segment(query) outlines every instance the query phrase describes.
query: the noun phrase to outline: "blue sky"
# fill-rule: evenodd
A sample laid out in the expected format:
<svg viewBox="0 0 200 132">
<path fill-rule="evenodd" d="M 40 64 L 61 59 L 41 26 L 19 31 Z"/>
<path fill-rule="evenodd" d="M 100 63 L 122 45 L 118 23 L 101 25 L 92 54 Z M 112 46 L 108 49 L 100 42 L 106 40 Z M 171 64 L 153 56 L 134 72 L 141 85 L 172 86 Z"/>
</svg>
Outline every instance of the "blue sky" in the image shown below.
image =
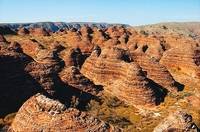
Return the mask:
<svg viewBox="0 0 200 132">
<path fill-rule="evenodd" d="M 153 23 L 175 21 L 200 21 L 200 0 L 0 0 L 0 23 L 11 22 L 33 22 L 48 21 L 79 22 L 97 22 L 120 23 L 135 25 L 149 24 Z"/>
</svg>

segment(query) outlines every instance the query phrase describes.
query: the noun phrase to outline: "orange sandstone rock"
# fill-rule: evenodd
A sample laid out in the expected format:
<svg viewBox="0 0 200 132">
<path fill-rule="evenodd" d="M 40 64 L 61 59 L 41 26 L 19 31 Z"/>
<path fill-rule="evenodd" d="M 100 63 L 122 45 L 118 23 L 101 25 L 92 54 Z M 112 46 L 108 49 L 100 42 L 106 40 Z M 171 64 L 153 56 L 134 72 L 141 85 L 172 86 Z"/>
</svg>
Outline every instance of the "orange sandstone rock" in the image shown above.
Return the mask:
<svg viewBox="0 0 200 132">
<path fill-rule="evenodd" d="M 67 109 L 65 105 L 56 100 L 51 99 L 43 95 L 39 94 L 37 94 L 25 102 L 18 112 L 10 128 L 11 131 L 32 131 L 36 132 L 43 131 L 74 131 L 78 132 L 87 131 L 110 132 L 116 132 L 123 131 L 120 129 L 112 126 L 98 119 L 88 115 L 85 113 L 72 108 Z"/>
<path fill-rule="evenodd" d="M 136 106 L 153 106 L 157 104 L 162 96 L 157 90 L 150 85 L 152 85 L 146 77 L 139 66 L 136 63 L 132 62 L 127 51 L 117 48 L 113 48 L 111 49 L 103 49 L 102 51 L 98 51 L 101 49 L 94 50 L 91 55 L 92 56 L 88 57 L 82 67 L 81 72 L 84 75 L 88 78 L 92 80 L 95 84 L 102 85 L 104 86 L 104 90 L 110 93 L 129 104 Z"/>
</svg>

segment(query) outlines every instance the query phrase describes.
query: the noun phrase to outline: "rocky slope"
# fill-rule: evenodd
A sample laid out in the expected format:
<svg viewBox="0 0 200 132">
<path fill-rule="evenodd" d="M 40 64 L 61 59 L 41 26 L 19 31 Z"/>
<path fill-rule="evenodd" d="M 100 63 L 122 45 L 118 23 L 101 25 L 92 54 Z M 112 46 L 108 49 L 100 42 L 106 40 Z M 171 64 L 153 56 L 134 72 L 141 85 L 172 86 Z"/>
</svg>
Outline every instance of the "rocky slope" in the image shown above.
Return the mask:
<svg viewBox="0 0 200 132">
<path fill-rule="evenodd" d="M 154 132 L 172 131 L 177 131 L 177 132 L 181 131 L 196 132 L 198 131 L 198 128 L 197 127 L 192 120 L 192 116 L 182 111 L 175 111 L 175 112 L 171 114 L 160 123 L 154 130 Z"/>
<path fill-rule="evenodd" d="M 145 71 L 147 73 L 147 77 L 157 83 L 157 84 L 171 92 L 174 92 L 179 90 L 181 88 L 177 86 L 178 84 L 173 78 L 172 76 L 165 66 L 162 65 L 153 58 L 152 58 L 145 54 L 144 53 L 132 52 L 131 55 L 132 59 L 140 65 L 144 72 Z"/>
<path fill-rule="evenodd" d="M 121 130 L 110 125 L 102 121 L 90 116 L 83 112 L 81 112 L 75 109 L 69 108 L 71 109 L 67 109 L 65 105 L 57 101 L 40 94 L 37 94 L 26 101 L 20 109 L 15 118 L 10 128 L 8 128 L 12 131 L 75 131 L 79 132 L 84 131 L 88 131 L 109 132 L 120 132 Z"/>
<path fill-rule="evenodd" d="M 102 53 L 97 53 L 100 51 L 95 50 L 91 55 L 85 62 L 82 67 L 81 71 L 85 76 L 94 81 L 94 83 L 105 86 L 104 90 L 123 100 L 129 104 L 136 105 L 144 106 L 147 105 L 155 105 L 159 102 L 159 98 L 163 98 L 162 97 L 156 97 L 161 93 L 157 93 L 156 88 L 151 87 L 152 84 L 150 83 L 144 74 L 139 66 L 133 62 L 130 62 L 128 54 L 122 49 L 117 48 L 113 48 L 111 49 L 105 49 L 100 52 Z"/>
<path fill-rule="evenodd" d="M 195 38 L 199 38 L 200 28 L 200 23 L 198 22 L 170 22 L 166 23 L 161 23 L 149 25 L 140 26 L 134 27 L 139 30 L 143 30 L 150 34 L 154 33 L 167 34 L 165 33 L 170 34 L 174 34 L 174 33 L 183 35 L 188 36 Z"/>
<path fill-rule="evenodd" d="M 170 71 L 177 81 L 182 82 L 180 83 L 191 85 L 191 84 L 196 85 L 194 84 L 198 85 L 199 79 L 199 71 L 200 51 L 199 47 L 194 47 L 196 48 L 190 47 L 182 49 L 176 48 L 174 48 L 169 50 L 165 52 L 161 60 L 161 64 L 165 65 Z"/>
<path fill-rule="evenodd" d="M 31 96 L 38 92 L 41 92 L 41 90 L 37 83 L 30 75 L 26 73 L 25 69 L 26 65 L 32 61 L 32 59 L 28 56 L 24 54 L 17 43 L 9 43 L 4 40 L 4 43 L 1 42 L 0 59 L 0 73 L 1 71 L 0 78 L 0 82 L 1 86 L 0 91 L 0 108 L 1 106 L 0 112 L 0 116 L 4 116 L 9 113 L 17 111 L 20 106 Z"/>
<path fill-rule="evenodd" d="M 200 42 L 197 23 L 189 25 L 189 24 L 172 25 L 166 23 L 161 26 L 153 25 L 141 27 L 131 27 L 124 25 L 94 24 L 92 23 L 73 23 L 72 25 L 64 23 L 31 23 L 27 24 L 1 24 L 0 33 L 5 35 L 0 35 L 0 127 L 2 131 L 94 131 L 179 131 L 191 130 L 199 131 L 200 122 L 199 101 L 200 97 L 199 74 L 199 50 Z M 193 117 L 193 122 L 187 115 L 182 113 L 187 113 Z M 182 111 L 174 114 L 177 109 Z"/>
</svg>

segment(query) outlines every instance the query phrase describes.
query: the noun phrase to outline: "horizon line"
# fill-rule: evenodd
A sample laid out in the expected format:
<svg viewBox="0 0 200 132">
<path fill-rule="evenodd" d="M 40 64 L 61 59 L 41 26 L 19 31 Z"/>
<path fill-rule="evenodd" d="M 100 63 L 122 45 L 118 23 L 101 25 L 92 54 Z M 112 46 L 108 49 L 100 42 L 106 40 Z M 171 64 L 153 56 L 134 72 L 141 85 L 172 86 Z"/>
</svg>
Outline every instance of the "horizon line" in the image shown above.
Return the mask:
<svg viewBox="0 0 200 132">
<path fill-rule="evenodd" d="M 104 24 L 119 25 L 117 24 L 121 25 L 136 26 L 152 25 L 156 24 L 169 23 L 200 23 L 200 20 L 194 21 L 189 21 L 185 20 L 187 21 L 164 21 L 152 23 L 142 24 L 132 24 L 120 23 L 104 22 L 87 21 L 67 21 L 69 22 L 65 21 L 41 21 L 25 22 L 0 22 L 0 24 L 26 24 L 41 23 L 84 23 L 99 24 Z"/>
</svg>

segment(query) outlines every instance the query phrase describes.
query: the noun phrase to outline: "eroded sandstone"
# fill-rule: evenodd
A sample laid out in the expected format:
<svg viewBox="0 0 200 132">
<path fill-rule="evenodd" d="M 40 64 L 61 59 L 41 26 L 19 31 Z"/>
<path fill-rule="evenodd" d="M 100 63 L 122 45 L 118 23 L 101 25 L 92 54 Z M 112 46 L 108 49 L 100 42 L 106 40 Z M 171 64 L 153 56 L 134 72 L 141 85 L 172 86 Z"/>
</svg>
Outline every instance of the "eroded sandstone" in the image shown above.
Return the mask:
<svg viewBox="0 0 200 132">
<path fill-rule="evenodd" d="M 88 115 L 85 113 L 72 108 L 67 109 L 65 105 L 56 100 L 51 99 L 43 95 L 39 94 L 36 95 L 32 97 L 23 104 L 16 116 L 10 128 L 11 131 L 32 131 L 36 132 L 43 131 L 75 131 L 79 132 L 84 131 L 92 131 L 105 132 L 109 132 L 114 131 L 112 132 L 123 131 L 120 129 L 112 126 L 98 119 Z"/>
<path fill-rule="evenodd" d="M 85 76 L 94 81 L 95 84 L 97 84 L 105 86 L 104 90 L 115 96 L 129 104 L 133 105 L 146 106 L 153 106 L 157 104 L 160 100 L 158 99 L 163 97 L 158 97 L 159 93 L 156 89 L 151 86 L 152 85 L 146 77 L 139 66 L 135 63 L 130 61 L 132 60 L 131 59 L 126 51 L 122 49 L 116 48 L 113 48 L 109 49 L 103 49 L 102 51 L 98 51 L 101 49 L 94 50 L 89 58 L 87 58 L 83 66 L 82 67 L 81 71 Z"/>
</svg>

